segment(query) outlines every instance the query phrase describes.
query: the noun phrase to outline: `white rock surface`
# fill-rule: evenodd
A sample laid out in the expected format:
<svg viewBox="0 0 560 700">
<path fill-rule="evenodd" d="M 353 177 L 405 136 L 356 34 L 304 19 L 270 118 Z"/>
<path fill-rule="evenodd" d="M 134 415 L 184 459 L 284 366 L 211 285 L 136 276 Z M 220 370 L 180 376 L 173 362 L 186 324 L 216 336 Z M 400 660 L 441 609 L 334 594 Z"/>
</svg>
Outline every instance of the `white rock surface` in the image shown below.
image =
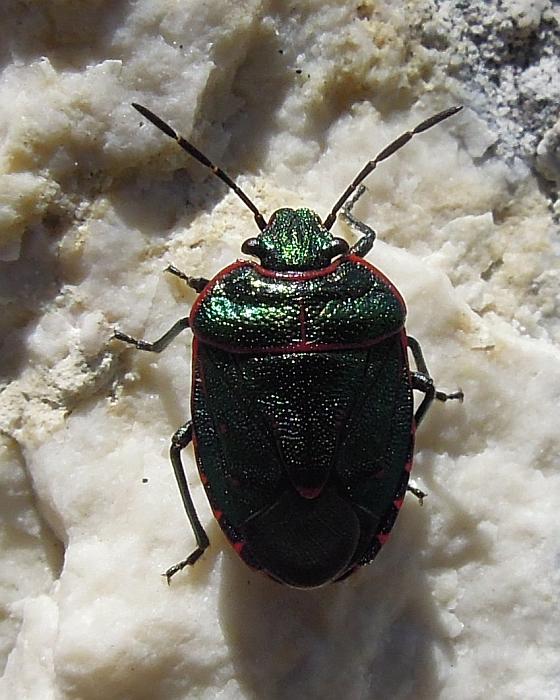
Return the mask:
<svg viewBox="0 0 560 700">
<path fill-rule="evenodd" d="M 558 125 L 550 120 L 558 89 L 554 51 L 558 34 L 558 10 L 545 0 L 489 4 L 477 20 L 463 3 L 265 2 L 141 0 L 134 2 L 10 3 L 3 9 L 0 90 L 0 287 L 3 391 L 0 396 L 2 542 L 0 648 L 5 664 L 0 696 L 12 700 L 274 699 L 551 699 L 560 697 L 559 524 L 560 498 L 558 408 L 560 400 L 559 275 L 550 191 L 558 175 Z M 465 111 L 415 140 L 372 174 L 356 213 L 380 232 L 370 259 L 398 285 L 409 305 L 409 331 L 421 340 L 432 373 L 441 389 L 464 388 L 465 403 L 435 406 L 419 431 L 414 478 L 430 494 L 423 508 L 408 498 L 390 541 L 374 563 L 342 583 L 311 592 L 286 589 L 245 567 L 225 541 L 204 499 L 190 448 L 185 455 L 191 486 L 213 545 L 194 569 L 179 574 L 168 588 L 160 573 L 194 546 L 167 458 L 169 436 L 188 416 L 190 338 L 186 333 L 158 358 L 107 341 L 114 327 L 153 340 L 186 312 L 196 295 L 161 270 L 170 262 L 194 275 L 212 276 L 239 255 L 242 240 L 257 233 L 251 214 L 236 197 L 129 107 L 134 100 L 155 110 L 228 170 L 267 216 L 280 206 L 310 206 L 324 216 L 361 166 L 400 132 L 440 109 L 462 101 Z M 516 71 L 511 52 L 494 56 L 505 80 L 497 108 L 473 36 L 492 36 L 493 26 L 513 27 L 529 62 L 523 73 L 523 96 L 537 89 L 541 103 L 527 122 L 512 108 Z M 541 181 L 530 168 L 538 146 Z M 338 234 L 353 240 L 353 233 L 339 223 Z"/>
</svg>

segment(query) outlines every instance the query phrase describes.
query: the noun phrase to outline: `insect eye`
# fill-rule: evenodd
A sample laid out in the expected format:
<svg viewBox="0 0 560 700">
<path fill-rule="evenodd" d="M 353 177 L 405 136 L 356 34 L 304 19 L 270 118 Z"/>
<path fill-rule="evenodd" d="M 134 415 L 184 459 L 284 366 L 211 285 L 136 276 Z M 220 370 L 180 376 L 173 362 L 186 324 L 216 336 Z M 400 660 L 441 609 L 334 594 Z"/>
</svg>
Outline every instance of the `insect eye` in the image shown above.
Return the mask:
<svg viewBox="0 0 560 700">
<path fill-rule="evenodd" d="M 331 250 L 332 257 L 339 255 L 343 255 L 349 252 L 349 246 L 347 242 L 343 239 L 339 238 L 334 238 L 333 243 Z"/>
<path fill-rule="evenodd" d="M 245 254 L 251 255 L 252 256 L 259 257 L 260 250 L 260 246 L 259 242 L 257 238 L 253 237 L 248 239 L 244 241 L 241 247 L 241 251 Z"/>
</svg>

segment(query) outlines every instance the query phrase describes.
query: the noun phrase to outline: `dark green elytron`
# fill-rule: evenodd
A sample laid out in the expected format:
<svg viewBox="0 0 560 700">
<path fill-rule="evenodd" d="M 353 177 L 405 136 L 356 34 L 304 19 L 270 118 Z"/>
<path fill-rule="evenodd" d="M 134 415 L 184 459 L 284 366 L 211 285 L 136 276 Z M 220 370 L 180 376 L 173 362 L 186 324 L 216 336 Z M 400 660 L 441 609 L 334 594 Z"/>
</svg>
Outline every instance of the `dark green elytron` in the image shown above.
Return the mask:
<svg viewBox="0 0 560 700">
<path fill-rule="evenodd" d="M 159 352 L 183 329 L 190 327 L 194 335 L 191 419 L 172 436 L 171 456 L 183 501 L 197 540 L 197 548 L 188 558 L 166 571 L 168 578 L 197 560 L 210 543 L 193 506 L 179 453 L 192 440 L 201 479 L 215 516 L 233 546 L 247 564 L 290 586 L 311 588 L 344 578 L 359 566 L 371 561 L 387 538 L 408 488 L 421 497 L 422 493 L 408 486 L 413 451 L 414 431 L 433 399 L 462 398 L 462 393 L 447 394 L 436 392 L 417 342 L 405 333 L 406 305 L 395 287 L 382 273 L 363 259 L 376 235 L 346 211 L 346 215 L 364 234 L 353 247 L 329 233 L 337 212 L 375 166 L 416 134 L 456 112 L 457 108 L 441 112 L 396 140 L 360 172 L 323 223 L 310 209 L 280 209 L 266 222 L 253 204 L 227 175 L 146 108 L 134 105 L 144 115 L 233 188 L 253 212 L 261 234 L 244 242 L 242 251 L 259 259 L 259 263 L 239 259 L 210 280 L 193 278 L 169 268 L 200 293 L 190 313 L 155 343 L 147 343 L 117 331 L 114 336 L 141 349 Z M 423 392 L 425 397 L 414 415 L 413 389 Z M 409 369 L 408 348 L 412 352 L 418 371 Z"/>
</svg>

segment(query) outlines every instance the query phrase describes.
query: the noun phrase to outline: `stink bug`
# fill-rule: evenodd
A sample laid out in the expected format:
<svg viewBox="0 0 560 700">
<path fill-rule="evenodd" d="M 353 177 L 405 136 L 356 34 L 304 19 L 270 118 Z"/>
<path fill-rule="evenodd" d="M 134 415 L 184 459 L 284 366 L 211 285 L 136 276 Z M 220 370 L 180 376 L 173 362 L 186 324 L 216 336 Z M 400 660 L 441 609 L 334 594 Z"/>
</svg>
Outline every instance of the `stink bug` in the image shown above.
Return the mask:
<svg viewBox="0 0 560 700">
<path fill-rule="evenodd" d="M 137 110 L 229 186 L 251 210 L 261 234 L 244 242 L 242 252 L 259 259 L 259 263 L 239 259 L 210 279 L 189 276 L 171 266 L 167 269 L 199 293 L 190 313 L 152 344 L 116 330 L 113 337 L 146 351 L 161 352 L 181 331 L 190 328 L 193 334 L 191 417 L 172 437 L 170 456 L 184 505 L 198 545 L 191 555 L 166 571 L 167 580 L 186 566 L 194 564 L 210 544 L 193 504 L 181 459 L 181 451 L 192 441 L 202 482 L 216 519 L 236 551 L 246 563 L 282 583 L 306 589 L 341 580 L 374 558 L 391 531 L 407 489 L 422 499 L 423 493 L 408 485 L 415 431 L 433 400 L 463 399 L 462 391 L 448 394 L 435 390 L 418 342 L 404 332 L 406 305 L 396 288 L 381 272 L 363 259 L 374 243 L 375 231 L 355 219 L 350 210 L 363 191 L 361 183 L 378 165 L 415 136 L 459 111 L 459 106 L 438 113 L 396 139 L 363 167 L 323 221 L 309 209 L 279 209 L 267 222 L 251 200 L 228 175 L 147 108 L 134 104 Z M 345 217 L 364 235 L 352 246 L 329 233 L 338 213 L 346 202 Z M 422 391 L 423 399 L 414 413 L 413 390 Z M 408 350 L 414 359 L 416 371 L 409 369 Z"/>
</svg>

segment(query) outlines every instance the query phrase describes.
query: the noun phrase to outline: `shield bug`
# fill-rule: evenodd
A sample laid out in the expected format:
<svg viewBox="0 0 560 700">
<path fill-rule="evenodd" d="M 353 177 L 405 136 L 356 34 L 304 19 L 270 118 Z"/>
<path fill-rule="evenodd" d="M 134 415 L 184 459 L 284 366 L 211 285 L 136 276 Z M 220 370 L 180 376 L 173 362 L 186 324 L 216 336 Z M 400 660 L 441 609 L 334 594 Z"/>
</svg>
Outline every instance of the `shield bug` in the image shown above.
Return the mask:
<svg viewBox="0 0 560 700">
<path fill-rule="evenodd" d="M 228 175 L 147 108 L 133 104 L 138 111 L 229 186 L 253 213 L 260 234 L 243 242 L 242 251 L 260 261 L 236 260 L 210 280 L 167 268 L 199 294 L 188 316 L 181 319 L 153 344 L 115 330 L 114 337 L 144 351 L 161 352 L 181 331 L 190 328 L 193 334 L 191 419 L 177 430 L 171 440 L 170 456 L 185 509 L 198 545 L 189 556 L 166 571 L 167 580 L 184 567 L 195 563 L 210 544 L 194 506 L 181 460 L 181 451 L 192 441 L 200 476 L 216 520 L 244 562 L 282 583 L 307 589 L 345 578 L 358 567 L 372 561 L 390 533 L 408 489 L 421 499 L 424 494 L 408 485 L 415 431 L 433 400 L 463 399 L 462 391 L 448 394 L 436 390 L 417 341 L 405 333 L 406 303 L 390 280 L 363 258 L 371 250 L 376 232 L 353 217 L 350 209 L 363 190 L 362 181 L 383 161 L 417 135 L 459 111 L 460 106 L 441 111 L 400 136 L 363 167 L 323 221 L 311 209 L 279 209 L 267 222 L 251 200 Z M 339 211 L 346 203 L 345 216 L 363 234 L 353 246 L 329 233 Z M 424 395 L 414 413 L 413 390 Z M 408 351 L 414 359 L 416 370 L 409 369 Z"/>
</svg>

